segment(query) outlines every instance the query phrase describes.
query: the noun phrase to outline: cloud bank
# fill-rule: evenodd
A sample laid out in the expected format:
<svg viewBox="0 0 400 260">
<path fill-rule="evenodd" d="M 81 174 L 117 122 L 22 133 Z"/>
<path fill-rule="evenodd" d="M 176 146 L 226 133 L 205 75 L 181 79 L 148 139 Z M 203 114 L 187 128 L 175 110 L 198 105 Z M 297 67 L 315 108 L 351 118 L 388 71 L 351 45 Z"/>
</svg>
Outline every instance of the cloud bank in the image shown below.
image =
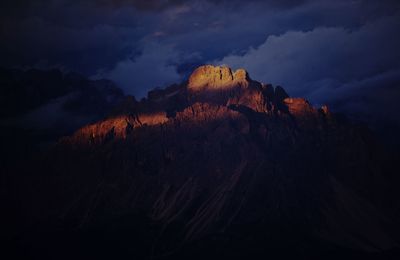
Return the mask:
<svg viewBox="0 0 400 260">
<path fill-rule="evenodd" d="M 388 115 L 386 110 L 393 111 L 393 106 L 399 107 L 396 102 L 391 102 L 392 106 L 388 108 L 387 99 L 400 98 L 399 91 L 391 91 L 395 86 L 400 87 L 400 53 L 398 49 L 400 42 L 397 31 L 400 25 L 400 21 L 397 16 L 383 18 L 366 24 L 354 30 L 338 27 L 319 27 L 309 31 L 290 31 L 280 35 L 269 36 L 264 43 L 255 48 L 249 48 L 244 54 L 238 55 L 232 54 L 210 63 L 217 64 L 228 64 L 235 68 L 246 68 L 252 77 L 261 81 L 284 86 L 290 95 L 306 97 L 312 102 L 318 104 L 330 104 L 335 110 L 364 114 L 371 110 L 375 113 Z M 386 98 L 385 94 L 391 93 L 390 98 Z"/>
</svg>

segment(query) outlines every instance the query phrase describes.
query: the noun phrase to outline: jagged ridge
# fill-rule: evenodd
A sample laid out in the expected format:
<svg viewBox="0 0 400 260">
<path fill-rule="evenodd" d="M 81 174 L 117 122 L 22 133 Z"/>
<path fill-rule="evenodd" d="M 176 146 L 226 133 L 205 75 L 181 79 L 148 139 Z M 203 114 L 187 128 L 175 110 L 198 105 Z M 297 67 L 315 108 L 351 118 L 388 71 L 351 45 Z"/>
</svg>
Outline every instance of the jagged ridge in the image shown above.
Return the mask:
<svg viewBox="0 0 400 260">
<path fill-rule="evenodd" d="M 241 113 L 248 117 L 249 122 L 253 123 L 249 117 L 261 116 L 290 118 L 295 123 L 297 117 L 302 117 L 300 124 L 308 120 L 318 121 L 332 119 L 331 114 L 326 106 L 320 109 L 314 108 L 309 102 L 302 98 L 290 98 L 283 88 L 279 86 L 275 88 L 270 85 L 251 80 L 246 70 L 240 69 L 234 72 L 228 67 L 205 65 L 195 70 L 189 78 L 188 83 L 179 86 L 174 85 L 167 89 L 149 92 L 148 98 L 138 103 L 135 99 L 129 98 L 123 105 L 126 109 L 117 110 L 116 116 L 83 128 L 75 134 L 76 139 L 79 135 L 84 140 L 96 138 L 109 137 L 125 138 L 132 128 L 164 124 L 176 120 L 176 114 L 188 113 L 188 108 L 199 102 L 220 106 L 224 106 L 231 110 Z"/>
</svg>

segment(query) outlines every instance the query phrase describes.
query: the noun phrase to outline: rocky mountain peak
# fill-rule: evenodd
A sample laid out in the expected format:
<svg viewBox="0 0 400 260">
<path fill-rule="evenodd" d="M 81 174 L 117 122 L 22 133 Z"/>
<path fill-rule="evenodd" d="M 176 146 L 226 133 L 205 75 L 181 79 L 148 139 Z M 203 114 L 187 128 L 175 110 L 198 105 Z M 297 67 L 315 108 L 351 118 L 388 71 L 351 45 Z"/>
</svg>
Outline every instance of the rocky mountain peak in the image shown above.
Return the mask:
<svg viewBox="0 0 400 260">
<path fill-rule="evenodd" d="M 251 79 L 247 71 L 243 69 L 232 71 L 230 67 L 205 65 L 199 67 L 191 74 L 188 83 L 172 85 L 164 89 L 156 89 L 149 92 L 147 98 L 137 102 L 134 97 L 127 97 L 113 112 L 110 117 L 81 129 L 70 139 L 71 143 L 101 143 L 110 139 L 124 139 L 131 134 L 132 130 L 137 128 L 174 124 L 178 122 L 187 122 L 191 124 L 205 118 L 218 118 L 231 117 L 231 113 L 240 114 L 248 120 L 249 124 L 245 123 L 243 128 L 258 128 L 262 120 L 265 125 L 271 120 L 289 121 L 297 125 L 304 125 L 311 128 L 315 127 L 314 123 L 307 125 L 310 119 L 321 123 L 331 117 L 322 117 L 322 114 L 327 115 L 327 108 L 316 109 L 305 98 L 291 98 L 281 86 L 274 87 Z M 194 110 L 201 110 L 201 113 L 195 113 Z M 218 113 L 214 111 L 215 105 L 218 109 Z"/>
<path fill-rule="evenodd" d="M 219 66 L 205 65 L 201 66 L 194 71 L 189 78 L 188 89 L 191 91 L 207 90 L 226 89 L 232 88 L 239 85 L 243 86 L 247 86 L 249 82 L 249 77 L 247 72 L 243 69 L 239 69 L 234 72 L 232 72 L 231 68 L 224 66 Z"/>
</svg>

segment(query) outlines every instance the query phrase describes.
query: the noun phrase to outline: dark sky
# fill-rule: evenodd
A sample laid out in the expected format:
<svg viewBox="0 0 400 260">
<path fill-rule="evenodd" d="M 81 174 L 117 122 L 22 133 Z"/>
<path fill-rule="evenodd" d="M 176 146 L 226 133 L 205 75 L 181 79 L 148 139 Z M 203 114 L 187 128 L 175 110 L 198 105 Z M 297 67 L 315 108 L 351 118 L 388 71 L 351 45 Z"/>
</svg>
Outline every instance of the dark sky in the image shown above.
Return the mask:
<svg viewBox="0 0 400 260">
<path fill-rule="evenodd" d="M 55 67 L 78 72 L 93 78 L 108 78 L 114 80 L 126 93 L 141 97 L 150 89 L 183 80 L 196 65 L 207 63 L 219 65 L 224 64 L 236 69 L 242 67 L 248 70 L 251 77 L 257 80 L 282 86 L 293 96 L 303 96 L 316 104 L 327 103 L 338 110 L 353 111 L 385 117 L 395 116 L 400 108 L 396 101 L 400 99 L 400 1 L 353 0 L 327 0 L 313 1 L 301 0 L 267 1 L 169 0 L 84 0 L 78 1 L 56 0 L 19 0 L 5 1 L 0 2 L 0 65 L 6 67 L 24 67 L 51 68 Z"/>
</svg>

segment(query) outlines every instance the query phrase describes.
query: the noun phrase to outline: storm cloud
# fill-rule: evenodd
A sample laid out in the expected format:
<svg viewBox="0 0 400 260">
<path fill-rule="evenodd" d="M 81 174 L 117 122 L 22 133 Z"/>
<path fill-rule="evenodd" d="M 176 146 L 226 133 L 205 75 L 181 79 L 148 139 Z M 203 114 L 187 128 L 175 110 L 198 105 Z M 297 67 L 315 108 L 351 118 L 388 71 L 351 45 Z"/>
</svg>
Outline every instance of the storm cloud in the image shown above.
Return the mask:
<svg viewBox="0 0 400 260">
<path fill-rule="evenodd" d="M 64 0 L 42 0 L 36 1 L 19 0 L 1 2 L 0 52 L 1 58 L 0 66 L 26 68 L 32 67 L 45 68 L 57 67 L 67 71 L 75 71 L 92 78 L 107 77 L 118 83 L 125 92 L 142 98 L 148 90 L 184 80 L 196 65 L 211 63 L 246 68 L 254 79 L 284 86 L 291 95 L 303 96 L 315 103 L 327 103 L 339 110 L 354 108 L 363 100 L 372 105 L 373 92 L 399 94 L 389 90 L 399 85 L 399 49 L 400 37 L 398 33 L 400 3 L 394 0 L 378 1 L 367 0 L 349 1 L 339 0 L 334 2 L 325 0 L 320 1 L 302 0 L 271 1 L 165 0 L 138 1 L 118 0 L 111 1 L 103 0 L 68 1 Z"/>
<path fill-rule="evenodd" d="M 397 30 L 400 26 L 400 20 L 394 16 L 380 19 L 352 30 L 341 27 L 319 27 L 309 31 L 290 31 L 280 35 L 269 36 L 263 44 L 254 48 L 250 48 L 242 55 L 229 55 L 220 60 L 214 61 L 215 64 L 226 64 L 235 68 L 244 67 L 256 79 L 285 86 L 290 93 L 297 96 L 306 96 L 316 102 L 328 102 L 343 97 L 343 88 L 347 88 L 349 95 L 355 87 L 368 80 L 396 71 L 400 71 L 400 53 L 397 48 L 400 44 L 400 39 L 397 35 Z"/>
</svg>

